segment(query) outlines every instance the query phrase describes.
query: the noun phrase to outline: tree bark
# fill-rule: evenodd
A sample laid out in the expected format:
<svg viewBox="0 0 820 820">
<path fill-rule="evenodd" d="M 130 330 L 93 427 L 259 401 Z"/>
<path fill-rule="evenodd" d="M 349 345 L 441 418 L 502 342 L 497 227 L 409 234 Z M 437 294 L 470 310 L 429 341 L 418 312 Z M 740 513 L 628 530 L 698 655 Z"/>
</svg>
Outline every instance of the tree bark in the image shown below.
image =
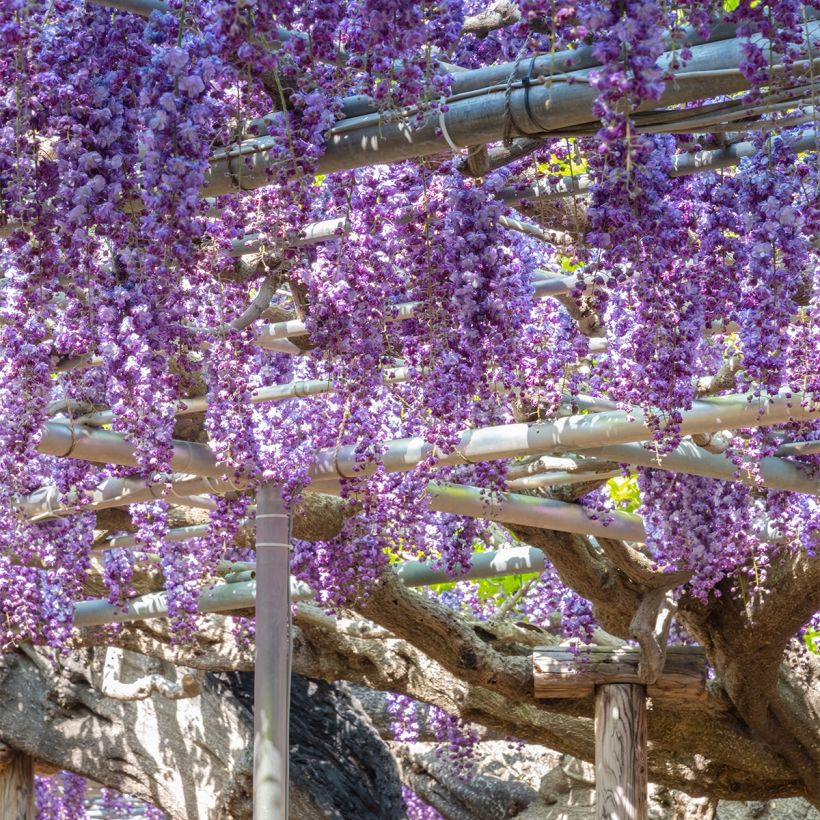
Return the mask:
<svg viewBox="0 0 820 820">
<path fill-rule="evenodd" d="M 394 633 L 367 622 L 331 618 L 312 607 L 298 606 L 295 617 L 294 670 L 303 675 L 329 681 L 348 680 L 377 690 L 398 692 L 442 708 L 504 736 L 510 735 L 592 762 L 594 758 L 593 699 L 536 701 L 531 684 L 512 690 L 508 683 L 532 655 L 532 627 L 507 624 L 498 639 L 488 624 L 458 621 L 458 628 L 447 632 L 447 618 L 458 618 L 443 607 L 436 626 L 430 630 L 432 648 L 427 655 L 413 643 L 425 644 L 425 613 L 441 606 L 411 591 L 404 603 L 408 623 L 404 631 L 413 641 L 400 637 L 401 618 L 395 613 L 385 612 L 397 629 Z M 668 787 L 724 799 L 767 799 L 805 794 L 804 784 L 788 764 L 748 730 L 718 686 L 710 682 L 703 700 L 682 705 L 654 703 L 649 713 L 650 780 Z M 161 620 L 124 628 L 115 639 L 127 648 L 157 655 L 185 666 L 209 669 L 253 669 L 253 647 L 239 646 L 224 616 L 213 615 L 204 620 L 200 646 L 171 647 Z M 477 681 L 465 680 L 458 662 L 476 643 L 481 646 L 488 664 Z M 83 639 L 91 641 L 111 640 L 90 630 Z M 535 641 L 541 644 L 548 633 L 535 629 Z M 413 609 L 417 598 L 424 609 Z"/>
<path fill-rule="evenodd" d="M 205 676 L 200 697 L 172 701 L 157 695 L 141 700 L 122 701 L 105 697 L 100 693 L 101 657 L 92 649 L 74 652 L 53 666 L 43 653 L 30 649 L 0 656 L 0 741 L 23 755 L 57 769 L 69 769 L 95 781 L 159 806 L 173 820 L 250 820 L 252 812 L 253 675 L 236 673 Z M 294 683 L 291 786 L 292 820 L 361 818 L 365 820 L 400 820 L 405 816 L 397 764 L 360 707 L 345 688 L 297 678 Z M 140 677 L 146 673 L 147 658 L 126 651 L 125 675 Z M 176 670 L 167 662 L 161 672 L 170 679 Z"/>
<path fill-rule="evenodd" d="M 820 658 L 793 639 L 796 632 L 820 607 L 820 560 L 796 550 L 787 552 L 771 569 L 760 590 L 749 592 L 743 590 L 743 579 L 729 579 L 721 585 L 720 597 L 710 599 L 708 605 L 689 599 L 681 601 L 680 618 L 687 629 L 705 649 L 718 679 L 738 714 L 757 738 L 777 752 L 803 783 L 803 795 L 820 808 Z"/>
</svg>

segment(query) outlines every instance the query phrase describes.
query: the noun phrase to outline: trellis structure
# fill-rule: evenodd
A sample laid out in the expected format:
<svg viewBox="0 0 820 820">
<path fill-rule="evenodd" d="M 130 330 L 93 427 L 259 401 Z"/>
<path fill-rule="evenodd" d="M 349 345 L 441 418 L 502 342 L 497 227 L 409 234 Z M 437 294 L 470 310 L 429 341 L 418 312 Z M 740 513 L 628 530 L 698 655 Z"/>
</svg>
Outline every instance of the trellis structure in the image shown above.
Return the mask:
<svg viewBox="0 0 820 820">
<path fill-rule="evenodd" d="M 466 430 L 456 448 L 446 454 L 419 437 L 382 442 L 380 461 L 362 465 L 353 445 L 315 452 L 307 491 L 339 495 L 341 479 L 361 477 L 380 468 L 389 473 L 407 471 L 430 459 L 442 466 L 544 455 L 540 470 L 511 477 L 510 490 L 585 482 L 618 473 L 618 465 L 648 466 L 706 477 L 750 482 L 777 489 L 820 496 L 818 477 L 789 456 L 817 452 L 818 442 L 784 442 L 776 454 L 761 459 L 754 475 L 739 475 L 735 463 L 716 446 L 702 446 L 730 430 L 820 419 L 820 407 L 810 396 L 786 392 L 763 401 L 742 393 L 701 400 L 683 413 L 680 431 L 687 440 L 660 459 L 645 446 L 654 428 L 641 409 L 619 410 L 612 402 L 581 396 L 567 397 L 568 416 L 553 420 Z M 508 151 L 527 151 L 526 139 L 593 134 L 598 126 L 590 111 L 598 93 L 588 82 L 596 63 L 590 48 L 572 52 L 573 71 L 560 70 L 567 53 L 455 73 L 445 112 L 413 124 L 405 117 L 384 118 L 365 97 L 344 100 L 342 117 L 331 130 L 316 169 L 321 173 L 428 157 L 500 141 L 512 130 L 519 141 Z M 289 580 L 290 517 L 277 487 L 265 483 L 256 490 L 256 564 L 226 566 L 227 582 L 202 593 L 199 607 L 204 613 L 256 608 L 254 816 L 258 820 L 284 820 L 287 816 L 287 718 L 290 671 L 290 605 L 313 595 L 306 585 Z M 644 104 L 633 117 L 638 132 L 688 133 L 766 128 L 765 115 L 813 100 L 814 86 L 801 86 L 755 107 L 737 101 L 691 107 L 698 100 L 739 93 L 749 86 L 739 69 L 743 46 L 733 27 L 722 25 L 705 41 L 687 31 L 693 55 L 684 70 L 674 69 L 675 50 L 659 61 L 674 76 L 656 105 Z M 18 501 L 20 510 L 34 522 L 157 499 L 207 508 L 210 496 L 248 487 L 242 474 L 228 481 L 209 446 L 181 441 L 174 443 L 173 479 L 164 485 L 137 478 L 111 478 L 92 491 L 82 506 L 62 505 L 57 487 L 45 487 Z M 641 518 L 617 511 L 604 523 L 574 504 L 509 492 L 487 499 L 479 488 L 432 482 L 428 487 L 430 510 L 627 542 L 629 550 L 647 538 Z M 645 689 L 664 686 L 663 656 L 638 669 L 639 652 L 628 653 L 629 680 L 606 669 L 597 677 L 576 664 L 570 673 L 549 649 L 535 656 L 535 695 L 550 697 L 549 675 L 556 674 L 568 688 L 559 694 L 574 697 L 582 686 L 600 686 L 595 725 L 609 725 L 609 699 L 616 694 L 642 705 Z M 47 422 L 37 448 L 42 454 L 116 465 L 138 466 L 132 447 L 124 437 L 101 428 L 114 419 L 110 410 Z M 264 125 L 248 123 L 243 141 L 215 151 L 203 196 L 255 189 L 268 183 L 270 137 L 252 135 Z M 78 601 L 74 620 L 78 626 L 160 617 L 168 612 L 164 592 L 131 601 L 129 612 L 119 612 L 104 600 Z M 540 550 L 528 548 L 476 554 L 466 578 L 498 577 L 542 570 L 545 558 Z M 723 148 L 675 155 L 672 160 L 673 176 L 734 166 L 756 149 L 753 143 L 738 138 Z M 505 203 L 552 201 L 589 193 L 591 181 L 585 174 L 501 191 Z M 255 342 L 263 348 L 296 355 L 302 351 L 291 341 L 307 335 L 306 321 L 299 319 L 270 323 L 257 334 Z M 640 792 L 646 788 L 645 760 L 634 777 L 634 798 L 612 809 L 607 800 L 619 782 L 599 783 L 598 817 L 644 817 Z M 330 381 L 314 380 L 272 385 L 255 390 L 253 403 L 320 395 L 333 390 Z M 566 298 L 579 286 L 576 276 L 554 277 L 542 271 L 534 281 L 535 298 Z M 407 586 L 431 585 L 451 577 L 423 562 L 405 562 L 394 569 Z M 348 229 L 346 220 L 334 218 L 308 225 L 294 245 L 326 242 Z M 166 6 L 159 0 L 93 0 L 98 4 L 143 15 Z M 521 218 L 505 217 L 502 227 L 561 242 L 563 235 Z M 787 125 L 807 125 L 795 146 L 800 151 L 817 148 L 812 112 L 787 121 Z M 260 249 L 255 234 L 234 242 L 230 253 L 249 267 Z M 246 327 L 258 320 L 272 295 L 264 290 L 233 327 Z M 180 399 L 178 414 L 203 412 L 207 398 Z M 206 526 L 171 530 L 168 539 L 180 541 L 207 533 Z M 389 323 L 414 318 L 416 304 L 397 303 Z M 624 742 L 646 746 L 641 706 L 634 731 Z M 404 367 L 384 373 L 385 383 L 400 383 L 409 377 Z M 57 370 L 95 365 L 94 358 L 57 363 Z M 133 547 L 131 536 L 114 536 L 104 547 Z M 806 24 L 807 40 L 820 35 L 820 22 Z M 605 755 L 609 736 L 601 730 L 598 747 Z M 810 49 L 802 58 L 810 66 L 820 66 Z M 775 541 L 782 536 L 771 526 L 769 537 Z M 123 203 L 137 212 L 141 202 Z M 687 694 L 684 684 L 671 695 Z M 502 152 L 494 161 L 510 161 Z"/>
</svg>

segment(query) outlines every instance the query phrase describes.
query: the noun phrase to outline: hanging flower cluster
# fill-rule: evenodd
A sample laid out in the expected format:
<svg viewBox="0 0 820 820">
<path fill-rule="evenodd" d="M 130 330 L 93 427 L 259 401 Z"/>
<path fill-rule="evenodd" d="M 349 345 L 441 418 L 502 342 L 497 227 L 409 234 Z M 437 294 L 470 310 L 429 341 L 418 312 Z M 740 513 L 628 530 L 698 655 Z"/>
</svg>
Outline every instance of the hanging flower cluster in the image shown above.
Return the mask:
<svg viewBox="0 0 820 820">
<path fill-rule="evenodd" d="M 800 97 L 806 86 L 807 25 L 797 0 L 767 6 L 742 0 L 728 17 L 720 1 L 696 0 L 670 7 L 656 0 L 524 0 L 518 20 L 484 33 L 463 33 L 464 22 L 486 5 L 473 0 L 252 2 L 174 0 L 147 18 L 74 0 L 13 0 L 0 8 L 0 565 L 2 644 L 31 639 L 63 648 L 71 643 L 73 601 L 83 596 L 95 536 L 96 487 L 128 477 L 147 481 L 155 497 L 128 507 L 136 548 L 105 550 L 100 571 L 113 606 L 125 607 L 138 573 L 150 568 L 165 578 L 171 619 L 181 640 L 195 631 L 198 598 L 225 561 L 251 558 L 237 545 L 258 480 L 276 481 L 291 504 L 308 488 L 315 451 L 352 452 L 355 469 L 340 484 L 346 523 L 332 540 L 295 542 L 293 569 L 328 607 L 348 605 L 370 590 L 396 560 L 423 558 L 456 578 L 491 540 L 484 523 L 431 511 L 426 487 L 433 479 L 481 487 L 489 504 L 505 487 L 506 461 L 439 468 L 430 456 L 405 475 L 380 468 L 386 441 L 411 437 L 452 457 L 465 429 L 560 416 L 581 399 L 609 400 L 649 418 L 658 455 L 679 446 L 682 415 L 702 393 L 698 380 L 737 359 L 728 393 L 745 390 L 761 399 L 790 390 L 808 408 L 820 395 L 815 233 L 818 227 L 816 154 L 806 154 Z M 701 599 L 733 572 L 764 570 L 777 555 L 756 523 L 766 518 L 808 551 L 816 550 L 817 510 L 811 498 L 767 491 L 753 463 L 776 453 L 783 439 L 817 440 L 816 421 L 735 437 L 726 453 L 755 488 L 648 470 L 640 478 L 650 549 L 659 566 L 692 570 L 691 592 Z M 646 118 L 719 18 L 738 24 L 742 57 L 733 104 L 755 102 L 764 118 L 740 167 L 684 179 L 675 178 L 679 153 L 720 144 L 721 137 L 656 132 L 685 106 Z M 583 89 L 591 114 L 567 143 L 552 135 L 538 150 L 499 167 L 509 145 L 473 146 L 470 164 L 451 157 L 440 117 L 469 106 L 507 105 L 542 82 L 551 87 Z M 169 539 L 169 483 L 177 479 L 174 440 L 180 436 L 208 447 L 236 495 L 196 502 L 211 507 L 207 535 L 186 541 Z M 54 418 L 65 436 L 99 423 L 131 446 L 130 465 L 88 465 L 38 454 L 47 420 Z M 587 638 L 596 625 L 589 607 L 550 570 L 521 597 L 515 612 L 545 626 L 558 609 L 567 635 Z M 555 232 L 544 233 L 512 205 L 516 190 L 582 175 L 589 195 L 568 209 L 522 205 Z M 443 150 L 390 165 L 377 165 L 386 132 L 401 135 L 412 158 L 420 133 Z M 487 619 L 499 600 L 459 587 L 442 594 L 441 601 Z M 45 485 L 72 516 L 34 523 L 26 519 Z M 576 272 L 574 293 L 540 299 L 552 279 Z M 818 469 L 818 455 L 789 456 L 807 475 Z M 693 118 L 727 100 L 693 100 Z M 469 177 L 463 167 L 484 161 L 491 170 Z M 205 399 L 202 415 L 181 404 L 185 399 Z M 731 521 L 740 514 L 755 522 L 740 532 Z M 351 169 L 369 149 L 373 165 Z M 367 126 L 361 146 L 349 135 Z"/>
</svg>

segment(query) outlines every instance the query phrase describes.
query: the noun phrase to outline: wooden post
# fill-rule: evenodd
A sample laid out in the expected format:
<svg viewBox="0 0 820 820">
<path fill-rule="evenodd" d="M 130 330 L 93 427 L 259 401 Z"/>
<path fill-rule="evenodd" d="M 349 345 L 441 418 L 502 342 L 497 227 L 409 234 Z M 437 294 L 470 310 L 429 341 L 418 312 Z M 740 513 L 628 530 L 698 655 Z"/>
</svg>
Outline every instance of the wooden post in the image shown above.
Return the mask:
<svg viewBox="0 0 820 820">
<path fill-rule="evenodd" d="M 278 487 L 267 483 L 257 489 L 256 536 L 256 609 L 254 711 L 254 767 L 253 820 L 288 820 L 289 720 L 291 661 L 290 589 L 290 518 Z"/>
<path fill-rule="evenodd" d="M 12 750 L 0 743 L 0 820 L 35 820 L 34 779 L 33 757 Z"/>
<path fill-rule="evenodd" d="M 647 739 L 646 688 L 638 684 L 607 684 L 596 687 L 595 696 L 595 746 L 596 820 L 647 820 Z"/>
<path fill-rule="evenodd" d="M 631 648 L 581 647 L 574 651 L 566 647 L 538 647 L 533 654 L 534 693 L 537 698 L 583 698 L 595 695 L 595 712 L 596 819 L 601 820 L 645 820 L 647 816 L 647 788 L 648 784 L 646 699 L 681 702 L 705 697 L 706 666 L 703 649 L 693 647 L 670 647 L 667 651 L 663 668 L 656 681 L 647 686 L 642 682 L 638 670 L 641 650 Z"/>
</svg>

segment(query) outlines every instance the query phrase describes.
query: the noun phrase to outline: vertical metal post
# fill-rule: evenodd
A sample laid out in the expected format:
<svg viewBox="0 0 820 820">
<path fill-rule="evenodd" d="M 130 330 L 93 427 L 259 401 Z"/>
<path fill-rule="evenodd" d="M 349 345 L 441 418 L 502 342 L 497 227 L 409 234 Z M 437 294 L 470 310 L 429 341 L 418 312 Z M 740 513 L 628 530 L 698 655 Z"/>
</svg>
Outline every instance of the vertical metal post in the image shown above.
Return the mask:
<svg viewBox="0 0 820 820">
<path fill-rule="evenodd" d="M 279 486 L 264 483 L 257 491 L 256 534 L 256 609 L 254 712 L 254 771 L 253 820 L 288 820 L 288 767 L 291 658 L 290 567 L 290 517 L 285 508 Z"/>
<path fill-rule="evenodd" d="M 595 742 L 596 818 L 600 820 L 647 820 L 647 726 L 645 685 L 614 683 L 596 686 L 595 695 Z"/>
</svg>

